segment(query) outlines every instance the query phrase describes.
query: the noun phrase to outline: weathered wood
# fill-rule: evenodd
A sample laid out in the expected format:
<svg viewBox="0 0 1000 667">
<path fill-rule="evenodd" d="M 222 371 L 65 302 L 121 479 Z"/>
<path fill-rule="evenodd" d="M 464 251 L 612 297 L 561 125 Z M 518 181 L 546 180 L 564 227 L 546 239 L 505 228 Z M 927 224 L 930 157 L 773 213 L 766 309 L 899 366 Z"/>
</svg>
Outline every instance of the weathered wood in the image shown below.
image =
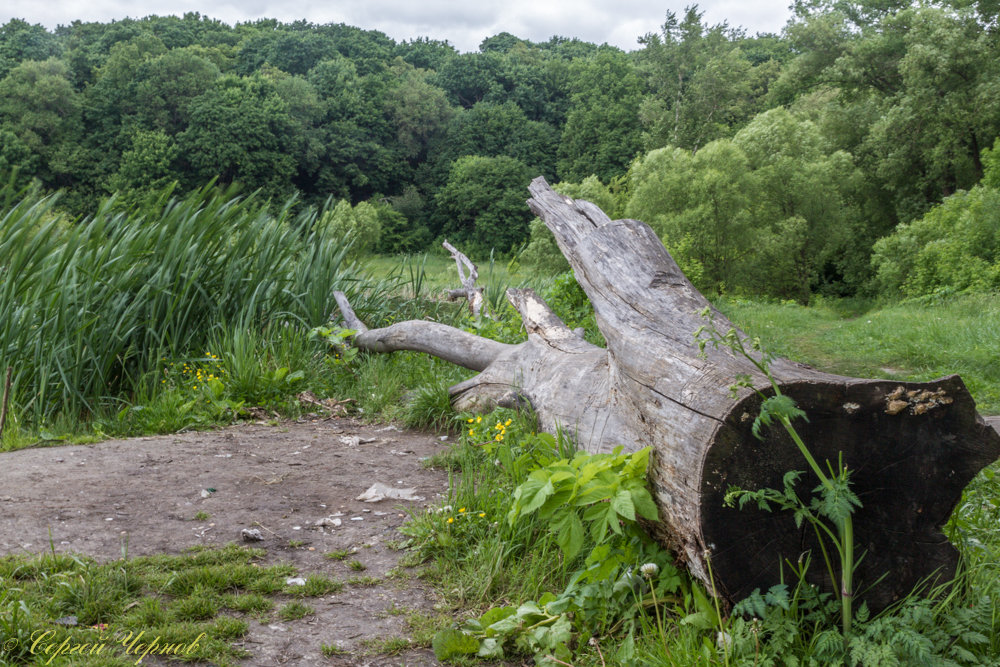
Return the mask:
<svg viewBox="0 0 1000 667">
<path fill-rule="evenodd" d="M 497 357 L 516 346 L 509 345 L 481 337 L 440 323 L 425 321 L 403 321 L 381 329 L 370 330 L 358 319 L 343 293 L 338 291 L 334 294 L 347 327 L 360 332 L 353 338 L 353 344 L 358 348 L 373 352 L 389 352 L 407 350 L 427 353 L 472 370 L 481 371 L 487 368 Z"/>
<path fill-rule="evenodd" d="M 653 532 L 685 561 L 691 571 L 730 602 L 778 582 L 782 560 L 796 561 L 808 551 L 821 560 L 812 529 L 797 529 L 788 515 L 724 508 L 722 498 L 730 486 L 780 488 L 783 474 L 808 467 L 784 430 L 770 429 L 760 441 L 749 432 L 760 401 L 748 388 L 733 398 L 729 389 L 738 375 L 747 374 L 765 394 L 771 387 L 749 360 L 712 347 L 700 356 L 693 335 L 704 322 L 699 313 L 708 307 L 718 329 L 736 328 L 690 284 L 649 226 L 634 220 L 611 220 L 594 204 L 558 195 L 540 178 L 530 185 L 529 207 L 547 224 L 591 301 L 608 348 L 594 346 L 575 334 L 530 290 L 510 290 L 507 296 L 521 315 L 529 334 L 525 344 L 506 346 L 462 333 L 466 348 L 458 352 L 445 327 L 427 322 L 404 323 L 359 335 L 355 343 L 370 350 L 421 349 L 483 372 L 451 388 L 453 403 L 460 409 L 485 409 L 517 399 L 531 402 L 544 429 L 564 428 L 588 451 L 606 451 L 620 444 L 630 451 L 649 445 L 655 450 L 650 479 L 662 517 Z M 958 555 L 940 531 L 971 477 L 1000 454 L 1000 434 L 977 415 L 972 399 L 957 375 L 922 384 L 858 379 L 822 373 L 780 358 L 770 366 L 782 389 L 808 413 L 809 421 L 795 424 L 817 459 L 835 461 L 842 453 L 863 506 L 854 517 L 855 540 L 864 555 L 855 577 L 860 591 L 883 579 L 863 596 L 874 610 L 885 607 L 930 574 L 949 579 L 954 573 Z M 825 568 L 813 567 L 813 580 L 827 586 Z M 806 495 L 815 484 L 805 481 L 800 492 Z"/>
<path fill-rule="evenodd" d="M 449 252 L 456 263 L 460 281 L 463 287 L 459 289 L 449 291 L 447 297 L 449 301 L 464 298 L 468 300 L 471 314 L 475 317 L 479 316 L 483 309 L 485 302 L 483 295 L 483 288 L 476 288 L 475 283 L 478 278 L 478 270 L 475 264 L 465 255 L 459 251 L 446 240 L 441 244 Z M 484 314 L 489 316 L 488 312 Z"/>
</svg>

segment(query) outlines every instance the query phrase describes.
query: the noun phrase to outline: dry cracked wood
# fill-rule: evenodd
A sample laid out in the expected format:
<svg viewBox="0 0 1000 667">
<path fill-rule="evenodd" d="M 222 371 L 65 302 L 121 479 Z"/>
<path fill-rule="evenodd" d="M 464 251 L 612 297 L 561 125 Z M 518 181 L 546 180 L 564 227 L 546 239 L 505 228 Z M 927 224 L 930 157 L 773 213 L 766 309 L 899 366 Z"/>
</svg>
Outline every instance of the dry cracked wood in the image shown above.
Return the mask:
<svg viewBox="0 0 1000 667">
<path fill-rule="evenodd" d="M 529 205 L 553 233 L 593 305 L 607 348 L 596 347 L 573 334 L 531 290 L 511 290 L 507 295 L 526 323 L 529 340 L 519 345 L 505 345 L 430 322 L 408 322 L 358 335 L 354 344 L 373 351 L 421 350 L 482 372 L 450 389 L 457 408 L 485 410 L 526 400 L 536 409 L 542 428 L 568 429 L 580 446 L 594 453 L 622 445 L 628 450 L 652 446 L 651 484 L 662 516 L 653 533 L 684 560 L 692 572 L 730 602 L 778 582 L 782 560 L 796 561 L 811 551 L 814 563 L 821 561 L 811 528 L 797 529 L 789 515 L 724 508 L 722 498 L 730 486 L 780 488 L 784 473 L 808 467 L 785 432 L 771 428 L 760 441 L 750 431 L 760 399 L 746 388 L 733 399 L 729 388 L 740 374 L 751 375 L 757 388 L 769 392 L 769 383 L 747 359 L 711 347 L 701 356 L 693 335 L 705 322 L 699 313 L 709 308 L 720 331 L 734 327 L 691 285 L 649 226 L 634 220 L 611 220 L 594 204 L 558 195 L 540 178 L 531 183 Z M 1000 456 L 1000 435 L 977 414 L 972 398 L 957 375 L 922 384 L 832 376 L 780 358 L 770 366 L 781 387 L 810 417 L 796 426 L 818 460 L 844 458 L 863 506 L 854 517 L 858 550 L 865 553 L 854 579 L 871 607 L 878 610 L 907 593 L 925 576 L 952 577 L 958 554 L 940 532 L 965 487 L 980 469 Z M 362 330 L 347 303 L 340 303 L 351 327 Z M 815 566 L 810 574 L 817 583 L 829 585 L 822 567 Z M 803 482 L 801 492 L 805 495 L 815 484 Z"/>
</svg>

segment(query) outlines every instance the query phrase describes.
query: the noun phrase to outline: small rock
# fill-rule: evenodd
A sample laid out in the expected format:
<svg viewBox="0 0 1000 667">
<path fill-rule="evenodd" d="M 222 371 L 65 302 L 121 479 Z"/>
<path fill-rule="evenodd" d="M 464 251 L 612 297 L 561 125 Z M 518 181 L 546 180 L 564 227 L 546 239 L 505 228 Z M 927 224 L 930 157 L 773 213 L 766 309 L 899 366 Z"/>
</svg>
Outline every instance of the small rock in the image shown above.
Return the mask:
<svg viewBox="0 0 1000 667">
<path fill-rule="evenodd" d="M 304 586 L 306 582 L 305 578 L 299 577 L 290 577 L 286 579 L 286 585 L 293 586 Z"/>
<path fill-rule="evenodd" d="M 241 534 L 242 539 L 248 542 L 259 541 L 263 541 L 264 537 L 259 529 L 254 528 L 252 529 L 242 529 Z"/>
<path fill-rule="evenodd" d="M 339 527 L 342 523 L 341 519 L 337 518 L 333 516 L 330 516 L 317 520 L 314 525 L 321 526 L 328 526 Z"/>
</svg>

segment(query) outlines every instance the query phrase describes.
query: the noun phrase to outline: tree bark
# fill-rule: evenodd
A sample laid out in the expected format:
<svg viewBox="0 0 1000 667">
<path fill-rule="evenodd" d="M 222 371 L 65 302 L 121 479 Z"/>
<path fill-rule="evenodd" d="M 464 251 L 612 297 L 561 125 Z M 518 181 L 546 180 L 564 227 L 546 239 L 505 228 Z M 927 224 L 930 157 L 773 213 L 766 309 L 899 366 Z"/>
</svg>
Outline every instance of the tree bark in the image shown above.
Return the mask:
<svg viewBox="0 0 1000 667">
<path fill-rule="evenodd" d="M 719 331 L 736 328 L 691 285 L 649 226 L 634 220 L 611 220 L 594 204 L 558 195 L 540 177 L 531 183 L 529 206 L 549 227 L 592 303 L 607 349 L 591 345 L 569 329 L 532 290 L 509 290 L 508 297 L 523 318 L 529 339 L 520 345 L 505 345 L 429 322 L 408 322 L 358 335 L 355 345 L 372 351 L 421 350 L 482 372 L 450 389 L 454 406 L 463 411 L 529 402 L 544 429 L 564 428 L 586 451 L 601 452 L 622 444 L 627 451 L 653 446 L 650 481 L 661 515 L 652 532 L 708 587 L 730 603 L 779 582 L 781 563 L 813 554 L 812 581 L 831 587 L 811 527 L 796 528 L 790 515 L 723 507 L 723 496 L 732 485 L 748 489 L 782 488 L 782 478 L 789 470 L 808 470 L 802 455 L 782 429 L 768 428 L 760 441 L 750 433 L 761 399 L 748 388 L 732 397 L 729 388 L 740 375 L 750 375 L 756 389 L 770 394 L 770 383 L 749 360 L 710 346 L 701 356 L 693 334 L 705 323 L 699 313 L 708 308 Z M 863 505 L 854 516 L 855 541 L 863 557 L 855 574 L 856 588 L 875 611 L 908 594 L 924 577 L 952 578 L 958 554 L 941 532 L 963 490 L 980 469 L 1000 456 L 1000 434 L 976 413 L 974 402 L 958 375 L 920 384 L 829 375 L 784 359 L 775 359 L 770 367 L 780 386 L 809 416 L 794 424 L 819 462 L 844 460 Z M 804 498 L 816 484 L 813 479 L 799 484 Z"/>
</svg>

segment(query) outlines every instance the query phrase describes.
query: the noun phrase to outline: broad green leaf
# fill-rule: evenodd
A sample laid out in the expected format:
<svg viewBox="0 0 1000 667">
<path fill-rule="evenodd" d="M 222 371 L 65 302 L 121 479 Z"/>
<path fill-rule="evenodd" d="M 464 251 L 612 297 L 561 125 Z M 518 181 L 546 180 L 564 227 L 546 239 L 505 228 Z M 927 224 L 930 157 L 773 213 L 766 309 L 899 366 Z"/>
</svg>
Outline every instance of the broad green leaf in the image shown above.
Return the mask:
<svg viewBox="0 0 1000 667">
<path fill-rule="evenodd" d="M 557 531 L 557 542 L 568 562 L 578 554 L 583 544 L 584 536 L 584 529 L 579 517 L 577 511 L 571 510 L 556 524 L 552 527 Z"/>
<path fill-rule="evenodd" d="M 484 638 L 476 655 L 480 658 L 489 659 L 504 659 L 504 654 L 502 645 L 496 638 Z"/>
<path fill-rule="evenodd" d="M 474 655 L 479 651 L 480 643 L 476 638 L 454 629 L 448 629 L 437 632 L 432 641 L 432 647 L 437 659 L 443 661 L 464 655 Z"/>
<path fill-rule="evenodd" d="M 654 521 L 658 520 L 658 508 L 648 490 L 643 487 L 630 488 L 632 502 L 637 512 L 644 518 Z"/>
<path fill-rule="evenodd" d="M 511 606 L 506 606 L 504 607 L 495 607 L 487 610 L 479 620 L 482 626 L 487 627 L 491 626 L 495 623 L 516 613 L 516 609 Z"/>
<path fill-rule="evenodd" d="M 610 499 L 615 489 L 615 485 L 609 484 L 602 484 L 598 482 L 591 484 L 588 488 L 583 490 L 576 498 L 574 502 L 578 506 L 588 505 Z"/>
<path fill-rule="evenodd" d="M 686 616 L 680 620 L 680 625 L 690 625 L 700 630 L 708 630 L 712 628 L 713 624 L 710 615 L 705 612 L 696 612 Z"/>
<path fill-rule="evenodd" d="M 717 625 L 719 620 L 714 605 L 700 586 L 695 585 L 691 588 L 695 606 L 699 611 L 706 614 L 710 620 L 712 624 Z"/>
<path fill-rule="evenodd" d="M 611 502 L 611 507 L 618 515 L 631 521 L 635 521 L 635 508 L 632 499 L 632 495 L 627 489 L 620 489 Z"/>
<path fill-rule="evenodd" d="M 651 447 L 646 447 L 633 453 L 630 458 L 623 471 L 624 476 L 631 478 L 644 478 L 647 471 L 651 451 Z"/>
<path fill-rule="evenodd" d="M 547 480 L 525 503 L 521 509 L 522 514 L 530 514 L 542 506 L 547 498 L 553 494 L 554 490 L 551 480 Z"/>
</svg>

